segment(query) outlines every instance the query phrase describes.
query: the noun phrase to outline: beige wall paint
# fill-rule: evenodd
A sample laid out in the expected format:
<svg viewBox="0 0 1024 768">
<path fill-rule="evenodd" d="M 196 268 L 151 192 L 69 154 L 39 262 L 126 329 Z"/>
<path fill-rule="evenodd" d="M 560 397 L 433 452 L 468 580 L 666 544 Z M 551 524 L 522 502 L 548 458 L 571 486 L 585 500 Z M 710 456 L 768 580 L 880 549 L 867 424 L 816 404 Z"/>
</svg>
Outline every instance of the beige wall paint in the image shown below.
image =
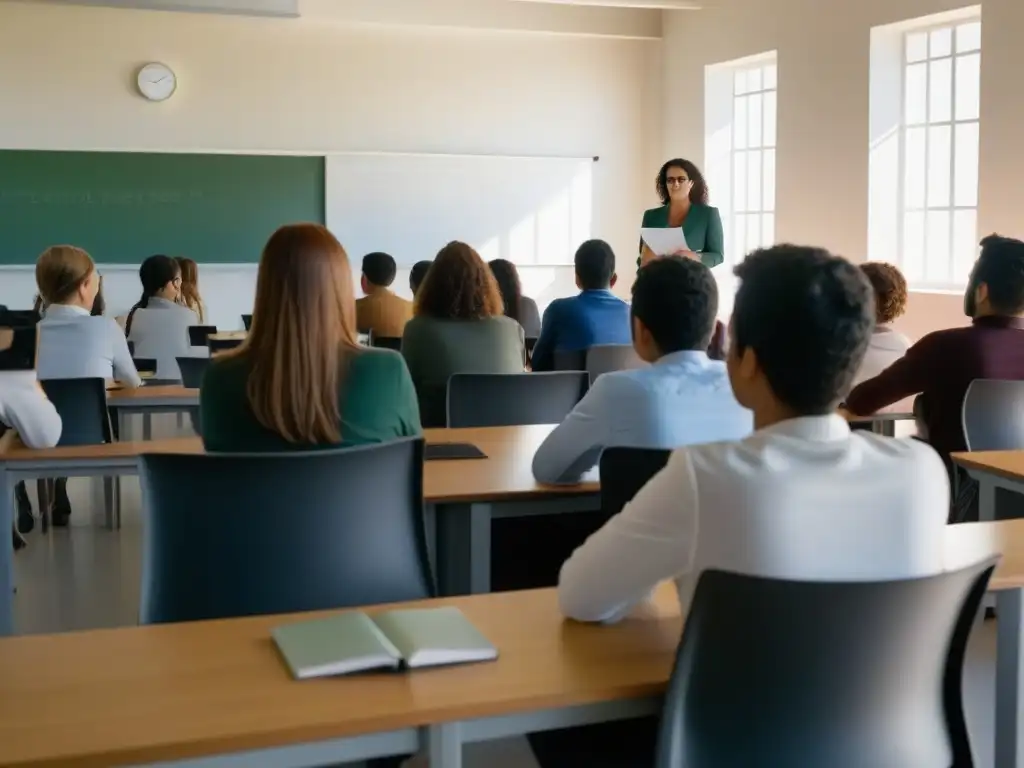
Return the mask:
<svg viewBox="0 0 1024 768">
<path fill-rule="evenodd" d="M 666 12 L 664 24 L 664 157 L 681 155 L 704 160 L 703 82 L 705 66 L 776 49 L 779 71 L 777 143 L 777 238 L 824 245 L 856 261 L 867 259 L 868 119 L 869 40 L 872 27 L 976 4 L 951 0 L 769 0 L 719 0 L 699 13 Z M 1024 68 L 1024 48 L 1020 45 L 1019 30 L 1024 28 L 1024 4 L 1018 0 L 983 0 L 982 5 L 982 71 L 979 233 L 994 231 L 1024 237 L 1024 213 L 1017 194 L 1024 171 L 1024 154 L 1021 150 L 1024 103 L 1019 96 L 1019 74 Z M 965 323 L 960 296 L 945 294 L 913 294 L 901 327 L 915 338 L 936 329 Z"/>
<path fill-rule="evenodd" d="M 603 10 L 592 18 L 576 10 L 487 0 L 488 4 L 520 7 L 523 17 L 500 16 L 511 26 L 517 17 L 531 32 L 395 26 L 327 14 L 324 2 L 309 3 L 305 18 L 295 21 L 0 2 L 0 148 L 233 151 L 390 151 L 602 157 L 595 175 L 594 233 L 609 240 L 622 257 L 622 271 L 631 270 L 638 217 L 648 201 L 650 168 L 660 148 L 660 43 L 656 40 L 595 35 L 617 17 Z M 139 64 L 153 59 L 168 63 L 179 74 L 179 92 L 165 104 L 149 104 L 134 94 L 133 77 Z M 640 12 L 629 33 L 656 32 L 649 12 Z M 404 205 L 416 206 L 396 189 L 396 218 Z M 398 0 L 387 0 L 385 9 L 393 13 Z"/>
</svg>

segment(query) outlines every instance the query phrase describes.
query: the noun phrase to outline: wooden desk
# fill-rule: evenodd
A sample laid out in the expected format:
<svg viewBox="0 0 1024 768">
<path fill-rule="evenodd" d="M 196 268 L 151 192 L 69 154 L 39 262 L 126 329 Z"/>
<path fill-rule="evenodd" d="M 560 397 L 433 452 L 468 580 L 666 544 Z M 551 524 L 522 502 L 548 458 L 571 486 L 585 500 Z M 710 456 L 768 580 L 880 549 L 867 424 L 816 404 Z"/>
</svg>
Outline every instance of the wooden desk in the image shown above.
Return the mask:
<svg viewBox="0 0 1024 768">
<path fill-rule="evenodd" d="M 615 628 L 563 623 L 553 589 L 431 601 L 455 605 L 499 648 L 500 658 L 492 663 L 412 672 L 292 681 L 268 634 L 273 626 L 305 616 L 262 617 L 3 639 L 0 644 L 0 764 L 7 766 L 108 766 L 183 760 L 205 756 L 249 753 L 249 758 L 233 765 L 323 765 L 427 748 L 434 768 L 458 767 L 462 743 L 553 727 L 572 722 L 596 722 L 654 712 L 669 675 L 681 625 L 674 588 L 666 584 L 654 602 Z M 275 754 L 250 751 L 285 748 Z"/>
<path fill-rule="evenodd" d="M 432 768 L 458 768 L 463 743 L 576 724 L 612 720 L 656 711 L 670 673 L 681 624 L 674 587 L 662 584 L 653 600 L 620 625 L 609 627 L 562 622 L 553 589 L 448 599 L 436 603 L 457 605 L 501 651 L 498 662 L 445 669 L 292 682 L 269 637 L 271 627 L 300 617 L 265 617 L 3 639 L 0 646 L 0 764 L 11 766 L 105 766 L 209 758 L 203 765 L 315 765 L 427 749 Z M 1006 594 L 1024 587 L 1024 520 L 949 527 L 945 555 L 949 568 L 975 561 L 996 546 L 1005 553 L 992 585 Z M 1000 615 L 1000 665 L 1015 649 L 1003 644 L 1005 616 Z M 1006 720 L 1005 699 L 997 699 L 997 723 Z M 996 740 L 1016 737 L 1002 730 Z M 1017 763 L 998 761 L 1000 768 Z"/>
<path fill-rule="evenodd" d="M 143 440 L 151 440 L 151 415 L 157 413 L 180 413 L 199 407 L 199 390 L 186 388 L 178 384 L 164 385 L 160 384 L 129 389 L 124 388 L 109 390 L 108 395 L 108 406 L 116 415 L 119 437 L 124 440 L 131 439 L 127 417 L 133 414 L 143 414 Z"/>
<path fill-rule="evenodd" d="M 598 509 L 600 501 L 595 471 L 588 482 L 572 486 L 543 486 L 532 479 L 531 462 L 537 447 L 551 430 L 551 426 L 520 427 L 447 430 L 426 430 L 426 440 L 436 442 L 470 442 L 481 448 L 489 457 L 481 460 L 430 461 L 425 464 L 424 485 L 428 542 L 432 545 L 441 595 L 482 594 L 490 590 L 491 519 L 537 514 L 555 514 Z M 127 441 L 105 445 L 32 450 L 11 439 L 0 441 L 0 524 L 9 526 L 13 516 L 13 489 L 14 482 L 45 477 L 74 477 L 136 475 L 140 453 L 198 453 L 204 451 L 200 439 L 192 437 L 146 441 Z M 10 549 L 0 549 L 0 636 L 12 632 L 10 590 L 5 588 L 5 576 L 10 579 Z M 145 398 L 141 391 L 131 397 Z"/>
</svg>

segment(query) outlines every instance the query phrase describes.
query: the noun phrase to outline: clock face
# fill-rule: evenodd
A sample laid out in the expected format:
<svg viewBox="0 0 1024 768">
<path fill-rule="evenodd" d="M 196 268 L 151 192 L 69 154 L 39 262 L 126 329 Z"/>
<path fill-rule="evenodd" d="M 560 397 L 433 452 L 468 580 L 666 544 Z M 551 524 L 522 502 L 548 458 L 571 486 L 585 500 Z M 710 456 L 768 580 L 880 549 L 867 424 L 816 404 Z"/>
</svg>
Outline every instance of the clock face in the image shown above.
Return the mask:
<svg viewBox="0 0 1024 768">
<path fill-rule="evenodd" d="M 170 68 L 163 64 L 157 63 L 151 63 L 142 67 L 139 72 L 137 82 L 140 93 L 146 98 L 152 101 L 162 101 L 168 99 L 175 92 L 177 83 L 175 74 Z"/>
</svg>

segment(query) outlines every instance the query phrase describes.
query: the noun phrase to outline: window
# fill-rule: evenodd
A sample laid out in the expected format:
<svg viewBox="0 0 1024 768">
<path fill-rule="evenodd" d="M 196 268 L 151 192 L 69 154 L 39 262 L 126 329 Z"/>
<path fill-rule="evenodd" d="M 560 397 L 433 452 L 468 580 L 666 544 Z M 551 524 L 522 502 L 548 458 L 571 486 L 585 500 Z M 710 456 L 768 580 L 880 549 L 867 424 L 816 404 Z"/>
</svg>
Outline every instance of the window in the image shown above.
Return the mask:
<svg viewBox="0 0 1024 768">
<path fill-rule="evenodd" d="M 719 207 L 725 231 L 726 261 L 731 264 L 739 262 L 749 251 L 775 243 L 775 204 L 777 72 L 776 56 L 772 53 L 709 67 L 706 74 L 706 162 L 711 204 Z"/>
<path fill-rule="evenodd" d="M 884 67 L 883 40 L 872 39 L 872 120 L 870 228 L 871 258 L 898 262 L 912 288 L 962 290 L 977 254 L 977 229 L 981 22 L 976 8 L 947 17 L 925 19 L 897 30 L 898 60 L 900 92 L 883 81 L 894 72 Z M 889 111 L 899 128 L 890 132 L 883 129 L 892 119 L 875 119 Z"/>
</svg>

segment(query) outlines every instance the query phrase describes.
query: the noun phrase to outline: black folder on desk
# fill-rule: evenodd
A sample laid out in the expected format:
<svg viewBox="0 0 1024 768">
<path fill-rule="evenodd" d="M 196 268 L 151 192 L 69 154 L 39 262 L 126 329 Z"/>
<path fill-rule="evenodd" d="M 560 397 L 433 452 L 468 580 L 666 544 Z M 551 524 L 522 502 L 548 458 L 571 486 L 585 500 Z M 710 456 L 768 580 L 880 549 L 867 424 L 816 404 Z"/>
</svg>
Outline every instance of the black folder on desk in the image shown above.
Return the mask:
<svg viewBox="0 0 1024 768">
<path fill-rule="evenodd" d="M 473 444 L 452 442 L 425 443 L 424 456 L 424 461 L 439 460 L 482 459 L 488 458 L 486 454 Z"/>
</svg>

